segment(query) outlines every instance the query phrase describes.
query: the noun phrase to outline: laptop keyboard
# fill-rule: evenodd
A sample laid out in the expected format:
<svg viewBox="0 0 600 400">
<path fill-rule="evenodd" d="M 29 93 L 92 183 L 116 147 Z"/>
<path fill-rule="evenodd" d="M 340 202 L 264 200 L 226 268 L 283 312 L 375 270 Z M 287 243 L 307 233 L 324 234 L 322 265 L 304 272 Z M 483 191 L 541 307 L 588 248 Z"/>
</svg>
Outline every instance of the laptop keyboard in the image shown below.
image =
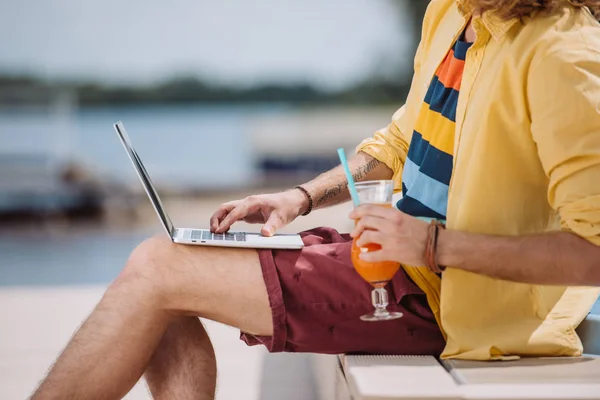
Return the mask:
<svg viewBox="0 0 600 400">
<path fill-rule="evenodd" d="M 223 241 L 246 242 L 246 234 L 243 232 L 229 233 L 219 234 L 213 233 L 207 230 L 192 230 L 191 235 L 191 240 L 212 240 Z"/>
</svg>

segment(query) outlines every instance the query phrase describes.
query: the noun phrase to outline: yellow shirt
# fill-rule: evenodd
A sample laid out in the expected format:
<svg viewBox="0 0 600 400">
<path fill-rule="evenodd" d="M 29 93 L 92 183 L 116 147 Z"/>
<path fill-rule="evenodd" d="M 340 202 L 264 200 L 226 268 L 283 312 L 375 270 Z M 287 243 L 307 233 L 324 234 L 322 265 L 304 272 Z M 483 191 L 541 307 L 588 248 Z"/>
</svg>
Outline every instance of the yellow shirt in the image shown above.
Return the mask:
<svg viewBox="0 0 600 400">
<path fill-rule="evenodd" d="M 467 55 L 456 119 L 453 172 L 450 184 L 447 214 L 447 228 L 484 234 L 521 235 L 560 230 L 571 231 L 600 246 L 600 26 L 587 9 L 575 8 L 565 1 L 557 12 L 522 20 L 505 21 L 490 13 L 475 17 L 464 0 L 433 0 L 426 14 L 421 42 L 415 58 L 415 73 L 406 104 L 393 117 L 390 125 L 362 143 L 358 149 L 382 161 L 393 170 L 398 191 L 401 187 L 403 167 L 414 126 L 427 89 L 438 66 L 472 17 L 477 38 Z M 574 330 L 587 314 L 600 293 L 597 288 L 554 287 L 506 282 L 451 268 L 441 278 L 424 268 L 406 266 L 407 273 L 425 292 L 447 341 L 442 357 L 477 359 L 500 359 L 518 356 L 538 356 L 581 355 L 582 345 Z"/>
</svg>

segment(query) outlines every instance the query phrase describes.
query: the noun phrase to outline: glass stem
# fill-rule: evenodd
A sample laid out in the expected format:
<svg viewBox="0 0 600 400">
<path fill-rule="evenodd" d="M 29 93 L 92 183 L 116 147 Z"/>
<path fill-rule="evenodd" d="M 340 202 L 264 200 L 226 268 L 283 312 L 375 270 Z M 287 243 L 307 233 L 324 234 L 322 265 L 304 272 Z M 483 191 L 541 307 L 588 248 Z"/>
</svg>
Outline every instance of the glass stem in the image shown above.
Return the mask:
<svg viewBox="0 0 600 400">
<path fill-rule="evenodd" d="M 377 288 L 372 291 L 372 303 L 375 308 L 374 316 L 383 316 L 389 314 L 387 310 L 388 302 L 388 295 L 387 291 L 383 288 Z"/>
</svg>

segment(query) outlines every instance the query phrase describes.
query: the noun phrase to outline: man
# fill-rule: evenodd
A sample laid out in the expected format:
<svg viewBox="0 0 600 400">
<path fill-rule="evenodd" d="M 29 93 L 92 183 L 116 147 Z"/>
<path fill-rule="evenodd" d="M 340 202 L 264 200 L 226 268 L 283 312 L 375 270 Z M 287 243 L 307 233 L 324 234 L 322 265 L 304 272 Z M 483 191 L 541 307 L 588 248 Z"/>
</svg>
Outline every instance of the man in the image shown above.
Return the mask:
<svg viewBox="0 0 600 400">
<path fill-rule="evenodd" d="M 368 285 L 354 272 L 349 259 L 350 238 L 325 227 L 302 234 L 307 246 L 301 251 L 267 251 L 211 249 L 175 245 L 160 237 L 143 242 L 132 254 L 128 264 L 66 348 L 33 399 L 121 398 L 144 373 L 154 397 L 160 399 L 213 398 L 216 370 L 212 345 L 197 317 L 213 319 L 239 328 L 246 343 L 266 345 L 270 351 L 350 352 L 427 354 L 476 359 L 499 359 L 523 355 L 580 355 L 582 345 L 573 331 L 597 299 L 598 289 L 560 286 L 600 283 L 600 28 L 591 12 L 600 15 L 599 1 L 467 0 L 433 0 L 425 17 L 422 40 L 415 59 L 415 77 L 406 104 L 393 118 L 392 124 L 361 144 L 349 164 L 357 180 L 393 179 L 405 195 L 394 210 L 360 206 L 350 217 L 360 220 L 352 235 L 381 245 L 383 250 L 363 255 L 368 260 L 394 260 L 404 265 L 389 286 L 391 309 L 406 314 L 401 320 L 373 323 L 361 322 L 358 317 L 370 309 Z M 349 199 L 342 170 L 337 168 L 296 189 L 225 203 L 211 219 L 211 229 L 223 233 L 237 220 L 265 223 L 261 231 L 268 236 L 300 215 Z M 447 221 L 447 228 L 417 220 L 418 215 Z"/>
</svg>

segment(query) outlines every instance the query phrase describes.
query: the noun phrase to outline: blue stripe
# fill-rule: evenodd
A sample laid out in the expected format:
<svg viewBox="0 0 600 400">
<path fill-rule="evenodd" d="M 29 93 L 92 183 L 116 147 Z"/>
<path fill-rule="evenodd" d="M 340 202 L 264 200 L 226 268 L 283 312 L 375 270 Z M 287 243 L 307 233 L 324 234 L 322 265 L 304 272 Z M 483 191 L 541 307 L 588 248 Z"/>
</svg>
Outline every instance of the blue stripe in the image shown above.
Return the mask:
<svg viewBox="0 0 600 400">
<path fill-rule="evenodd" d="M 466 42 L 462 40 L 458 40 L 455 44 L 454 49 L 454 57 L 457 59 L 465 61 L 467 52 L 472 45 L 473 43 Z"/>
<path fill-rule="evenodd" d="M 430 145 L 428 141 L 424 140 L 421 134 L 415 130 L 413 133 L 407 156 L 409 158 L 416 164 L 420 166 L 422 163 L 426 153 L 427 149 Z"/>
<path fill-rule="evenodd" d="M 424 101 L 429 105 L 430 110 L 441 114 L 446 118 L 456 123 L 456 115 L 459 92 L 452 88 L 446 88 L 439 80 L 437 76 L 434 76 Z"/>
<path fill-rule="evenodd" d="M 453 169 L 453 157 L 450 155 L 432 146 L 429 146 L 426 153 L 424 161 L 420 167 L 421 172 L 431 178 L 444 184 L 449 185 Z"/>
<path fill-rule="evenodd" d="M 421 134 L 414 130 L 409 149 L 407 159 L 411 161 L 419 167 L 421 172 L 442 183 L 449 184 L 453 167 L 453 157 L 450 155 L 430 145 L 428 141 L 424 140 Z"/>
<path fill-rule="evenodd" d="M 413 216 L 418 217 L 426 217 L 439 219 L 444 220 L 446 217 L 432 210 L 417 200 L 412 198 L 408 196 L 405 196 L 397 202 L 396 207 L 401 211 Z"/>
<path fill-rule="evenodd" d="M 430 83 L 429 87 L 424 99 L 424 102 L 428 104 L 429 105 L 434 94 L 435 89 L 436 91 L 437 84 L 440 84 L 439 78 L 438 78 L 436 73 L 432 79 Z"/>
<path fill-rule="evenodd" d="M 406 193 L 414 186 L 416 180 L 420 173 L 420 167 L 411 160 L 408 157 L 405 161 L 403 169 L 402 178 L 403 185 L 405 185 L 407 189 Z"/>
<path fill-rule="evenodd" d="M 404 166 L 403 177 L 403 181 L 408 189 L 406 195 L 413 198 L 442 216 L 446 214 L 448 199 L 448 185 L 438 181 L 428 176 L 421 172 L 418 165 L 414 164 L 411 160 L 407 159 Z"/>
</svg>

